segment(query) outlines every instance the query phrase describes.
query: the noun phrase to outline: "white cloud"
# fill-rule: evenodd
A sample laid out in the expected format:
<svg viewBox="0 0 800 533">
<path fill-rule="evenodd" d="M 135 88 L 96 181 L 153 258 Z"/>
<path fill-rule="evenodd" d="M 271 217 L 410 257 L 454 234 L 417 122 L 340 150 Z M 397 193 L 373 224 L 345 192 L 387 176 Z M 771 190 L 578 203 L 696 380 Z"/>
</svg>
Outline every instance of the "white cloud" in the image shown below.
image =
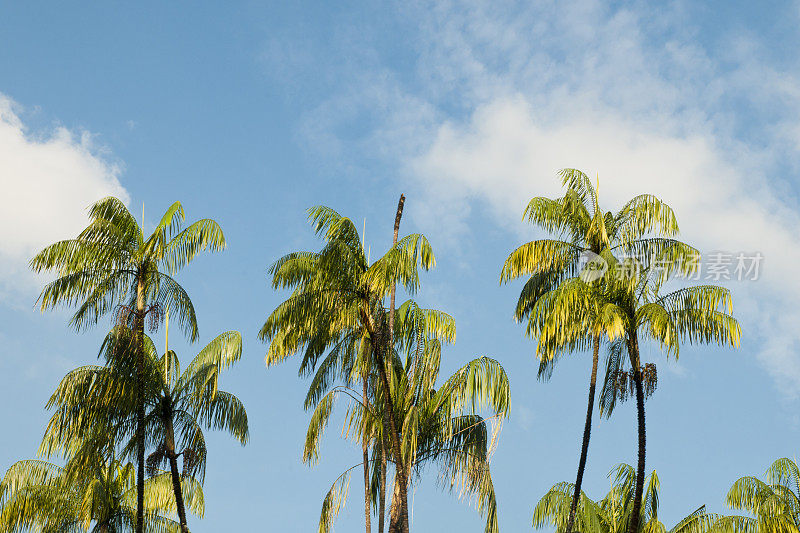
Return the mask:
<svg viewBox="0 0 800 533">
<path fill-rule="evenodd" d="M 27 266 L 29 260 L 38 250 L 50 243 L 75 236 L 87 223 L 86 209 L 95 201 L 110 194 L 128 202 L 128 194 L 118 180 L 120 169 L 118 165 L 108 162 L 93 145 L 90 134 L 83 132 L 73 132 L 63 127 L 57 127 L 46 133 L 30 132 L 21 119 L 18 105 L 0 93 L 0 188 L 2 195 L 0 202 L 0 291 L 10 294 L 26 294 L 38 288 Z"/>
<path fill-rule="evenodd" d="M 541 125 L 524 99 L 500 100 L 478 108 L 467 125 L 443 124 L 430 149 L 413 161 L 413 175 L 419 178 L 426 191 L 426 204 L 415 212 L 420 218 L 431 212 L 441 222 L 443 213 L 450 218 L 447 224 L 433 224 L 433 219 L 420 221 L 424 227 L 459 228 L 470 205 L 479 202 L 489 208 L 496 221 L 528 239 L 532 233 L 518 222 L 525 205 L 532 196 L 556 196 L 560 193 L 556 170 L 567 165 L 582 168 L 593 176 L 599 172 L 601 204 L 617 210 L 625 200 L 644 192 L 657 194 L 676 210 L 684 239 L 705 251 L 760 252 L 764 255 L 760 280 L 732 283 L 738 317 L 742 320 L 747 347 L 759 346 L 758 355 L 788 395 L 795 396 L 800 390 L 800 359 L 797 348 L 800 341 L 795 324 L 800 323 L 800 314 L 792 310 L 800 294 L 800 251 L 792 228 L 800 227 L 800 220 L 791 203 L 777 197 L 762 174 L 737 156 L 720 151 L 706 136 L 676 137 L 656 134 L 618 115 L 587 115 L 552 126 Z M 434 210 L 434 205 L 446 208 Z"/>
</svg>

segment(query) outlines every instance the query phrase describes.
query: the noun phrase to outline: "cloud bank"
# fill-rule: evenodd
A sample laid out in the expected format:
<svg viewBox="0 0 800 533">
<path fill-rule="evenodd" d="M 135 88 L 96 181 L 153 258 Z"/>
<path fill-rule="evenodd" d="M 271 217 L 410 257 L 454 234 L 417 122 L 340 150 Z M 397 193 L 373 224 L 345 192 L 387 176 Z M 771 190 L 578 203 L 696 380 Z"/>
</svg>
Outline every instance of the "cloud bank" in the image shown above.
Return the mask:
<svg viewBox="0 0 800 533">
<path fill-rule="evenodd" d="M 107 161 L 93 144 L 89 133 L 71 131 L 63 127 L 57 127 L 46 133 L 29 131 L 20 116 L 20 107 L 9 98 L 0 93 L 0 205 L 0 291 L 5 297 L 27 295 L 38 290 L 38 284 L 28 269 L 28 261 L 39 249 L 55 241 L 75 236 L 87 223 L 86 208 L 95 201 L 105 196 L 114 195 L 127 202 L 128 194 L 119 181 L 120 167 Z"/>
<path fill-rule="evenodd" d="M 684 239 L 705 251 L 762 252 L 764 259 L 761 279 L 731 284 L 748 352 L 755 354 L 788 398 L 800 396 L 800 314 L 793 303 L 800 298 L 797 193 L 786 176 L 796 175 L 800 153 L 800 82 L 795 65 L 776 67 L 757 38 L 733 31 L 704 41 L 687 4 L 675 3 L 657 9 L 647 4 L 623 3 L 621 8 L 596 0 L 570 2 L 460 2 L 421 2 L 401 12 L 421 28 L 411 41 L 417 48 L 417 59 L 411 72 L 396 70 L 378 59 L 364 65 L 363 79 L 381 82 L 351 86 L 318 109 L 308 121 L 334 128 L 342 119 L 325 111 L 335 105 L 341 114 L 343 100 L 361 112 L 370 109 L 377 124 L 360 141 L 401 169 L 402 180 L 418 189 L 426 204 L 415 203 L 410 213 L 425 227 L 454 234 L 467 231 L 468 215 L 474 206 L 489 211 L 497 224 L 530 239 L 531 231 L 518 222 L 525 204 L 534 195 L 556 196 L 560 191 L 556 170 L 571 166 L 600 177 L 600 199 L 607 209 L 614 209 L 631 196 L 645 192 L 657 194 L 676 210 Z"/>
</svg>

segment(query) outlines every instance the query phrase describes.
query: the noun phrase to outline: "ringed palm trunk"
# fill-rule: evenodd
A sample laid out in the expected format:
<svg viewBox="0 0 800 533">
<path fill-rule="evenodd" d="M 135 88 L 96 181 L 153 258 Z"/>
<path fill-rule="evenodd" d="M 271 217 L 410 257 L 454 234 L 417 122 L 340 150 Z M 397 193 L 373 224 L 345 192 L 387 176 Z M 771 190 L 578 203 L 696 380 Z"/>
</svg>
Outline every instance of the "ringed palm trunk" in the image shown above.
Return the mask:
<svg viewBox="0 0 800 533">
<path fill-rule="evenodd" d="M 171 416 L 166 421 L 168 435 L 167 448 L 167 455 L 170 466 L 171 478 L 176 504 L 177 512 L 182 533 L 189 533 L 188 523 L 186 516 L 184 499 L 182 494 L 181 477 L 178 469 L 177 458 L 178 457 L 175 451 L 174 437 L 174 433 Z"/>
<path fill-rule="evenodd" d="M 574 493 L 571 504 L 566 533 L 572 533 L 578 503 L 580 498 L 582 482 L 587 459 L 591 430 L 592 419 L 595 396 L 599 354 L 599 348 L 600 340 L 599 336 L 594 336 L 593 341 L 593 360 L 590 378 L 589 393 L 583 439 L 576 480 Z"/>
<path fill-rule="evenodd" d="M 634 501 L 631 519 L 629 523 L 628 533 L 638 533 L 640 519 L 643 490 L 644 490 L 645 466 L 646 438 L 645 417 L 643 379 L 638 349 L 638 341 L 635 331 L 631 338 L 629 347 L 630 351 L 631 361 L 634 371 L 634 378 L 636 394 L 638 427 L 638 457 Z"/>
<path fill-rule="evenodd" d="M 365 517 L 366 533 L 371 533 L 371 514 L 370 481 L 370 475 L 368 449 L 368 439 L 365 432 L 362 443 L 363 461 L 364 483 L 365 513 Z M 363 383 L 363 402 L 366 407 L 368 391 L 368 386 L 367 377 L 365 372 Z"/>
<path fill-rule="evenodd" d="M 135 316 L 135 326 L 136 376 L 136 429 L 137 451 L 137 497 L 136 520 L 136 533 L 143 533 L 144 509 L 145 450 L 144 429 L 144 399 L 143 395 L 144 375 L 144 334 L 145 300 L 143 273 L 139 272 L 137 284 L 137 308 Z"/>
</svg>

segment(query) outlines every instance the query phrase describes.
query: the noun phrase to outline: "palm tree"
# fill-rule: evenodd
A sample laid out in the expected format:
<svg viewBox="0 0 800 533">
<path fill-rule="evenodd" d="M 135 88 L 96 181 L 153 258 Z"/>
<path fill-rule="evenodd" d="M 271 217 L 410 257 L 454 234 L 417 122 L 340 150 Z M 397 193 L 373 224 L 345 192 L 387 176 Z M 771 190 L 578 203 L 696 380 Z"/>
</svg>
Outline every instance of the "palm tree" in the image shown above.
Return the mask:
<svg viewBox="0 0 800 533">
<path fill-rule="evenodd" d="M 64 468 L 42 460 L 24 460 L 13 464 L 6 473 L 0 486 L 0 530 L 8 533 L 30 531 L 73 533 L 93 531 L 99 533 L 120 533 L 131 530 L 138 523 L 137 512 L 136 479 L 132 463 L 122 463 L 113 457 L 106 459 L 93 453 L 77 463 L 69 461 Z M 149 533 L 179 533 L 180 525 L 167 517 L 176 511 L 169 474 L 162 471 L 144 481 L 145 491 L 142 528 Z M 191 512 L 202 517 L 204 510 L 203 492 L 200 484 L 192 478 L 183 476 L 180 482 Z"/>
<path fill-rule="evenodd" d="M 159 356 L 151 339 L 145 335 L 145 359 L 144 372 L 139 374 L 130 351 L 134 334 L 125 326 L 117 326 L 106 338 L 101 353 L 107 362 L 106 366 L 84 366 L 70 372 L 61 382 L 48 403 L 48 407 L 57 406 L 46 431 L 40 452 L 47 456 L 58 450 L 69 456 L 82 448 L 92 450 L 92 437 L 98 433 L 106 434 L 116 441 L 131 435 L 122 455 L 134 455 L 138 444 L 138 437 L 134 431 L 137 395 L 136 379 L 140 375 L 144 376 L 144 433 L 146 442 L 156 448 L 146 461 L 151 476 L 163 465 L 168 469 L 181 531 L 188 531 L 184 498 L 177 460 L 183 458 L 183 476 L 197 476 L 201 483 L 204 478 L 207 453 L 203 428 L 227 430 L 244 445 L 248 438 L 248 422 L 244 407 L 237 397 L 218 388 L 219 373 L 241 358 L 241 335 L 234 331 L 223 333 L 207 344 L 182 373 L 178 358 L 165 342 L 165 355 Z"/>
<path fill-rule="evenodd" d="M 591 500 L 581 491 L 578 509 L 575 515 L 575 523 L 578 531 L 585 533 L 624 533 L 629 530 L 633 510 L 636 472 L 632 465 L 620 464 L 609 473 L 609 477 L 612 481 L 611 489 L 604 499 L 598 502 Z M 658 517 L 660 481 L 655 470 L 647 478 L 644 499 L 647 504 L 641 508 L 637 532 L 642 533 L 702 533 L 714 531 L 720 516 L 706 512 L 705 506 L 702 506 L 677 523 L 674 527 L 668 530 Z M 541 499 L 534 510 L 533 525 L 537 529 L 555 525 L 557 533 L 564 532 L 569 520 L 574 484 L 563 482 L 553 486 Z"/>
<path fill-rule="evenodd" d="M 386 311 L 384 301 L 398 282 L 412 295 L 419 287 L 419 269 L 430 269 L 435 263 L 433 252 L 426 238 L 420 234 L 412 234 L 401 239 L 376 261 L 370 265 L 357 229 L 351 220 L 326 207 L 321 206 L 309 209 L 309 217 L 317 234 L 322 234 L 326 242 L 321 252 L 295 252 L 282 257 L 270 267 L 273 288 L 293 288 L 291 296 L 275 309 L 259 332 L 259 339 L 270 342 L 266 358 L 267 367 L 278 363 L 303 349 L 300 375 L 312 373 L 320 358 L 328 351 L 342 351 L 343 346 L 361 339 L 369 341 L 369 352 L 374 361 L 370 368 L 376 369 L 382 390 L 390 391 L 388 356 L 392 350 L 393 309 Z M 388 432 L 388 440 L 396 457 L 401 455 L 400 425 L 403 421 L 394 413 L 392 402 L 386 402 L 385 422 Z M 407 495 L 404 488 L 401 494 L 401 519 L 398 528 L 389 530 L 408 532 Z M 400 464 L 397 475 L 406 481 L 409 475 Z"/>
<path fill-rule="evenodd" d="M 142 229 L 122 202 L 111 197 L 96 202 L 89 210 L 90 224 L 74 239 L 62 241 L 48 246 L 31 260 L 31 267 L 35 272 L 52 271 L 59 277 L 45 287 L 38 300 L 42 310 L 60 306 L 78 306 L 69 323 L 79 331 L 97 323 L 102 316 L 114 310 L 129 322 L 135 334 L 134 345 L 138 369 L 136 431 L 138 440 L 137 459 L 137 533 L 142 533 L 144 505 L 144 464 L 145 460 L 143 380 L 145 352 L 144 329 L 145 319 L 149 314 L 152 326 L 156 326 L 164 308 L 171 311 L 192 342 L 197 338 L 197 323 L 194 309 L 188 295 L 172 276 L 203 250 L 217 251 L 225 248 L 224 235 L 216 222 L 210 219 L 200 220 L 181 230 L 185 215 L 180 202 L 175 202 L 165 213 L 150 236 L 146 238 Z"/>
<path fill-rule="evenodd" d="M 533 306 L 542 296 L 568 279 L 578 274 L 583 262 L 588 259 L 591 266 L 603 266 L 591 261 L 607 247 L 618 253 L 651 254 L 674 242 L 667 238 L 677 235 L 678 226 L 672 209 L 654 196 L 645 194 L 634 197 L 615 214 L 600 210 L 597 189 L 583 172 L 575 169 L 564 169 L 559 172 L 566 191 L 563 197 L 555 200 L 543 197 L 532 198 L 522 217 L 556 237 L 535 240 L 521 246 L 511 253 L 505 262 L 501 272 L 501 284 L 525 276 L 530 276 L 522 290 L 515 311 L 515 318 L 520 321 L 528 317 Z M 587 316 L 585 336 L 570 349 L 583 349 L 590 345 L 593 354 L 583 438 L 570 515 L 566 532 L 571 533 L 587 459 L 595 397 L 600 344 L 604 334 L 602 323 Z M 536 353 L 540 360 L 539 379 L 550 379 L 559 353 L 540 343 Z M 539 333 L 529 324 L 526 334 L 532 337 L 539 337 Z"/>
<path fill-rule="evenodd" d="M 640 260 L 631 257 L 620 262 L 608 249 L 600 255 L 610 271 L 599 280 L 585 281 L 579 277 L 566 281 L 539 299 L 529 314 L 536 331 L 541 332 L 544 345 L 567 347 L 576 345 L 585 334 L 586 316 L 599 316 L 611 340 L 604 387 L 600 399 L 601 413 L 610 416 L 618 400 L 625 400 L 629 394 L 636 396 L 638 429 L 638 456 L 634 504 L 629 532 L 636 533 L 644 488 L 646 441 L 644 400 L 654 392 L 657 382 L 656 366 L 651 363 L 643 364 L 640 355 L 640 341 L 652 341 L 666 351 L 666 356 L 678 358 L 680 345 L 685 342 L 702 344 L 714 343 L 738 346 L 740 335 L 739 323 L 731 316 L 732 300 L 728 289 L 711 285 L 685 287 L 664 295 L 660 294 L 661 287 L 675 271 L 689 272 L 696 264 L 691 260 L 697 252 L 680 242 L 662 249 L 660 255 Z M 630 370 L 625 370 L 625 364 L 630 364 Z"/>
<path fill-rule="evenodd" d="M 786 457 L 775 461 L 766 472 L 766 482 L 751 476 L 739 478 L 733 485 L 727 495 L 727 503 L 730 508 L 749 511 L 755 517 L 737 516 L 725 517 L 723 521 L 726 531 L 747 533 L 759 531 L 781 533 L 796 532 L 800 526 L 800 470 L 796 462 Z"/>
<path fill-rule="evenodd" d="M 455 323 L 449 315 L 435 310 L 421 309 L 412 301 L 407 301 L 397 311 L 395 334 L 397 350 L 393 358 L 393 385 L 391 397 L 395 411 L 404 421 L 401 433 L 403 456 L 389 455 L 398 472 L 402 467 L 419 475 L 428 464 L 436 464 L 440 470 L 441 478 L 450 489 L 459 488 L 462 494 L 476 496 L 480 511 L 487 515 L 486 532 L 498 532 L 496 503 L 489 467 L 489 458 L 497 433 L 490 436 L 487 421 L 480 415 L 481 409 L 489 409 L 498 430 L 509 409 L 509 384 L 504 370 L 498 362 L 487 357 L 478 358 L 466 364 L 437 388 L 442 343 L 455 340 Z M 360 402 L 356 393 L 344 387 L 336 387 L 320 398 L 309 425 L 303 459 L 312 462 L 316 460 L 323 431 L 333 410 L 335 400 L 343 395 L 351 400 L 346 418 L 345 435 L 380 434 L 382 417 L 380 411 L 386 408 L 380 402 L 386 395 L 377 395 L 378 402 L 367 404 Z M 323 503 L 319 528 L 320 533 L 329 531 L 335 518 L 346 501 L 350 473 L 357 465 L 346 471 L 334 482 Z M 403 479 L 396 474 L 390 516 L 390 527 L 399 527 Z M 446 331 L 444 342 L 440 337 Z"/>
<path fill-rule="evenodd" d="M 148 466 L 152 473 L 165 462 L 169 468 L 181 528 L 184 533 L 189 531 L 187 523 L 177 458 L 183 456 L 183 475 L 198 475 L 201 482 L 204 478 L 207 453 L 203 428 L 224 430 L 230 433 L 243 445 L 247 443 L 249 435 L 247 414 L 241 401 L 234 395 L 218 388 L 219 374 L 240 359 L 242 350 L 241 333 L 234 331 L 228 331 L 218 336 L 202 349 L 182 373 L 177 355 L 166 346 L 164 355 L 159 360 L 149 359 L 162 372 L 155 372 L 159 377 L 156 394 L 146 399 L 148 412 L 145 418 L 145 435 L 157 442 L 156 451 L 148 457 Z"/>
</svg>

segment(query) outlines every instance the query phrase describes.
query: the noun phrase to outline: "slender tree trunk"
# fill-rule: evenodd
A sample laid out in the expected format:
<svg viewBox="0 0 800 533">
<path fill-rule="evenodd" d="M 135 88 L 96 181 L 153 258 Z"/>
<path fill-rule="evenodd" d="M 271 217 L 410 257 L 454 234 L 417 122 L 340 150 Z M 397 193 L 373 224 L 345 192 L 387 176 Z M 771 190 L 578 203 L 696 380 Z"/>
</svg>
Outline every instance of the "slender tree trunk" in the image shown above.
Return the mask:
<svg viewBox="0 0 800 533">
<path fill-rule="evenodd" d="M 177 511 L 182 533 L 188 533 L 189 531 L 186 515 L 184 499 L 183 499 L 181 483 L 181 477 L 178 468 L 177 457 L 174 451 L 169 451 L 169 459 L 171 474 L 173 489 L 175 495 Z"/>
<path fill-rule="evenodd" d="M 378 370 L 386 396 L 385 404 L 386 410 L 385 416 L 388 420 L 388 424 L 392 448 L 392 452 L 395 458 L 396 472 L 396 477 L 403 480 L 407 480 L 406 470 L 402 460 L 402 456 L 400 440 L 400 435 L 397 427 L 391 395 L 391 390 L 386 369 L 386 363 L 382 353 L 383 347 L 380 342 L 374 347 L 378 356 Z M 407 510 L 405 511 L 405 520 L 400 522 L 399 528 L 393 529 L 390 522 L 389 533 L 407 533 L 409 529 L 401 527 L 404 522 L 407 527 Z M 401 485 L 400 493 L 401 502 L 406 502 L 405 508 L 407 509 L 407 497 L 406 492 Z"/>
<path fill-rule="evenodd" d="M 386 502 L 386 478 L 387 460 L 386 455 L 385 440 L 382 435 L 380 447 L 381 451 L 380 478 L 379 495 L 379 533 L 384 533 L 385 518 L 386 512 L 385 506 Z"/>
<path fill-rule="evenodd" d="M 592 419 L 595 396 L 599 354 L 599 348 L 600 340 L 599 336 L 595 336 L 593 340 L 593 358 L 592 369 L 590 379 L 588 403 L 581 451 L 574 492 L 569 515 L 566 533 L 572 533 L 572 529 L 574 525 L 575 516 L 581 492 L 582 481 L 584 474 L 586 464 L 591 431 Z"/>
<path fill-rule="evenodd" d="M 366 533 L 371 533 L 371 518 L 370 477 L 368 446 L 368 439 L 365 431 L 362 443 L 364 478 L 365 512 L 365 517 Z M 367 405 L 368 387 L 367 373 L 364 371 L 363 382 L 363 403 L 365 407 Z"/>
<path fill-rule="evenodd" d="M 135 349 L 136 353 L 136 428 L 137 450 L 137 498 L 136 521 L 136 533 L 143 533 L 144 507 L 145 454 L 144 425 L 144 398 L 143 394 L 144 380 L 144 336 L 145 302 L 144 284 L 143 273 L 139 272 L 137 284 L 137 308 L 135 316 L 134 333 L 136 341 Z"/>
<path fill-rule="evenodd" d="M 399 528 L 390 526 L 390 533 L 397 531 L 401 533 L 409 533 L 408 501 L 407 496 L 408 477 L 405 462 L 400 452 L 399 439 L 398 434 L 397 443 L 397 450 L 395 451 L 398 476 L 400 513 L 399 511 Z M 393 340 L 396 293 L 396 285 L 393 283 L 390 295 L 388 346 L 390 357 L 394 347 Z M 393 231 L 393 247 L 398 242 L 399 229 L 404 207 L 405 197 L 401 194 L 397 208 Z M 389 390 L 387 387 L 387 394 Z"/>
<path fill-rule="evenodd" d="M 167 451 L 171 474 L 171 477 L 179 521 L 182 533 L 189 533 L 188 523 L 186 517 L 185 504 L 182 492 L 181 480 L 181 476 L 178 469 L 177 458 L 177 454 L 175 453 L 174 432 L 170 413 L 169 417 L 166 422 L 167 428 Z"/>
<path fill-rule="evenodd" d="M 629 533 L 638 533 L 643 492 L 644 488 L 645 470 L 646 437 L 645 420 L 644 393 L 642 379 L 641 364 L 638 349 L 638 340 L 634 333 L 630 341 L 629 347 L 633 364 L 636 395 L 638 422 L 638 459 L 633 510 L 628 530 Z"/>
<path fill-rule="evenodd" d="M 390 522 L 389 531 L 399 530 L 402 526 L 402 514 L 403 506 L 401 493 L 404 492 L 402 483 L 399 476 L 395 476 L 392 498 L 389 512 L 390 516 Z"/>
</svg>

